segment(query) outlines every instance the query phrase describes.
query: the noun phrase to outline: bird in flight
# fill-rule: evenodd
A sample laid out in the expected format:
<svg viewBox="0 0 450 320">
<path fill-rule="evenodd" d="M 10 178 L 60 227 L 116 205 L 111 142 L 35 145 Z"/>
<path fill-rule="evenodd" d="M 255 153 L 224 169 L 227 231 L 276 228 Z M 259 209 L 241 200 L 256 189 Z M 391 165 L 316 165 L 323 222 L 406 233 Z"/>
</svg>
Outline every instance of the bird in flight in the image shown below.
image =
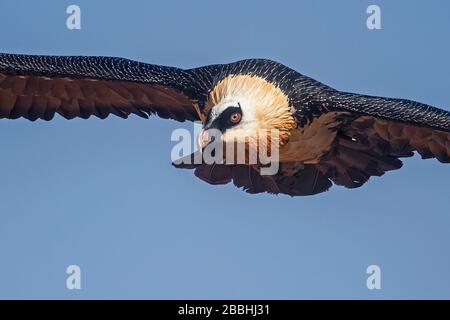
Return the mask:
<svg viewBox="0 0 450 320">
<path fill-rule="evenodd" d="M 201 121 L 204 129 L 200 138 L 200 151 L 211 143 L 205 130 L 214 129 L 219 130 L 221 142 L 256 142 L 259 130 L 278 130 L 278 171 L 271 175 L 262 175 L 260 164 L 219 162 L 213 163 L 174 163 L 176 167 L 194 169 L 196 176 L 211 184 L 225 184 L 230 182 L 250 193 L 286 194 L 291 196 L 312 195 L 327 191 L 334 184 L 351 188 L 361 187 L 372 176 L 382 176 L 385 172 L 402 167 L 401 157 L 412 157 L 416 151 L 423 158 L 434 158 L 444 163 L 450 163 L 450 112 L 411 100 L 377 97 L 338 91 L 277 62 L 264 59 L 249 59 L 227 64 L 211 65 L 187 70 L 178 68 L 148 64 L 121 58 L 105 57 L 20 55 L 0 53 L 0 118 L 15 119 L 22 117 L 34 121 L 38 119 L 51 120 L 56 113 L 67 119 L 78 117 L 86 119 L 93 115 L 105 120 L 110 114 L 123 118 L 133 114 L 146 118 L 153 113 L 165 119 Z"/>
</svg>

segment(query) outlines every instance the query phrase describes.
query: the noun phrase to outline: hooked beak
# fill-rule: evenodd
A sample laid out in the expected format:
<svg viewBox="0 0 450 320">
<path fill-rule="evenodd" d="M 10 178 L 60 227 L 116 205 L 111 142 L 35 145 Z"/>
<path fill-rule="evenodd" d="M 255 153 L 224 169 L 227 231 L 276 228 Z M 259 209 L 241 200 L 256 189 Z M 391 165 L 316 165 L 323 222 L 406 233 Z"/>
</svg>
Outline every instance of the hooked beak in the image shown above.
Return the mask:
<svg viewBox="0 0 450 320">
<path fill-rule="evenodd" d="M 202 128 L 198 134 L 197 139 L 197 145 L 199 149 L 199 150 L 203 150 L 209 143 L 210 138 L 208 133 L 207 130 L 206 130 Z"/>
<path fill-rule="evenodd" d="M 214 142 L 216 137 L 215 137 L 213 132 L 210 131 L 215 129 L 206 129 L 202 128 L 199 133 L 197 137 L 197 145 L 199 149 L 199 150 L 203 150 L 205 147 Z"/>
</svg>

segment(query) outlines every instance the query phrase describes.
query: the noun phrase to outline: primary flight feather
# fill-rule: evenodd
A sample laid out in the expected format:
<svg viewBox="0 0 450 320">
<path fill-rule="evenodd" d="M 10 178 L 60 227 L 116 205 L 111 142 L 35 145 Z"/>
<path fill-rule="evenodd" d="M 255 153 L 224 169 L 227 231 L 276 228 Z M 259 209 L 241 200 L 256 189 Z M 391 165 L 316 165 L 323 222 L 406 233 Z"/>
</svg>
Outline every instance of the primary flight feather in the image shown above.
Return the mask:
<svg viewBox="0 0 450 320">
<path fill-rule="evenodd" d="M 206 132 L 212 128 L 220 132 L 220 142 L 258 145 L 258 136 L 261 130 L 276 130 L 279 134 L 277 142 L 279 147 L 278 170 L 274 175 L 262 175 L 260 163 L 175 163 L 177 167 L 194 169 L 197 176 L 212 184 L 223 184 L 231 182 L 250 193 L 266 192 L 287 194 L 292 196 L 317 194 L 328 190 L 333 183 L 350 188 L 360 187 L 372 176 L 381 176 L 387 171 L 402 167 L 401 157 L 410 157 L 416 152 L 424 158 L 435 158 L 444 163 L 450 163 L 450 112 L 414 101 L 370 96 L 341 92 L 303 75 L 277 62 L 263 59 L 249 59 L 228 64 L 214 65 L 186 70 L 137 62 L 128 59 L 104 57 L 73 57 L 0 54 L 0 118 L 14 119 L 22 117 L 33 121 L 38 119 L 51 120 L 56 113 L 68 119 L 77 117 L 88 118 L 93 115 L 105 119 L 110 113 L 126 119 L 131 113 L 145 118 L 152 114 L 181 121 L 202 121 L 204 129 L 201 133 L 200 142 L 201 150 L 212 142 Z"/>
</svg>

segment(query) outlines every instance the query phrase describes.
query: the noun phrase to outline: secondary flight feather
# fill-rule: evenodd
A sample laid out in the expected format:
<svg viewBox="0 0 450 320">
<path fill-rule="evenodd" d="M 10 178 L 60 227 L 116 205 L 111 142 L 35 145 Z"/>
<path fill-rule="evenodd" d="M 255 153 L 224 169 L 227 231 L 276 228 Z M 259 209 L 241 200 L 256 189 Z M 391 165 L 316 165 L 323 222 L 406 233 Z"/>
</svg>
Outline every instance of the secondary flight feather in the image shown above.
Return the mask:
<svg viewBox="0 0 450 320">
<path fill-rule="evenodd" d="M 250 193 L 267 192 L 277 194 L 281 193 L 293 196 L 317 194 L 328 190 L 333 183 L 350 188 L 360 187 L 372 176 L 378 176 L 402 166 L 400 158 L 413 156 L 416 151 L 424 158 L 434 158 L 443 163 L 450 163 L 450 112 L 411 100 L 377 97 L 341 92 L 274 61 L 262 59 L 249 59 L 227 64 L 213 65 L 187 70 L 132 61 L 127 59 L 106 57 L 42 56 L 7 54 L 0 54 L 0 118 L 13 119 L 22 117 L 31 120 L 51 120 L 57 113 L 66 119 L 97 117 L 104 119 L 111 114 L 124 118 L 132 114 L 144 117 L 154 114 L 179 121 L 201 121 L 203 126 L 199 142 L 201 151 L 214 141 L 207 131 L 213 129 L 220 133 L 218 140 L 224 143 L 241 143 L 258 147 L 260 131 L 278 131 L 278 171 L 272 175 L 261 174 L 261 163 L 232 163 L 220 161 L 213 163 L 175 164 L 176 167 L 194 169 L 196 176 L 212 184 L 232 183 Z"/>
</svg>

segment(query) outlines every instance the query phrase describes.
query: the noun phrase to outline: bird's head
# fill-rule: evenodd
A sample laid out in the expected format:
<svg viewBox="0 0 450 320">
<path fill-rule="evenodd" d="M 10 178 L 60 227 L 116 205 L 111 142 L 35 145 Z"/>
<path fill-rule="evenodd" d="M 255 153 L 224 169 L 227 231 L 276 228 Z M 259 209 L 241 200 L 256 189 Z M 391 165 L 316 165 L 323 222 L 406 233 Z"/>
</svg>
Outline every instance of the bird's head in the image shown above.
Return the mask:
<svg viewBox="0 0 450 320">
<path fill-rule="evenodd" d="M 251 75 L 229 75 L 217 83 L 211 91 L 205 108 L 207 116 L 205 120 L 203 129 L 199 135 L 199 144 L 202 149 L 210 143 L 213 137 L 225 145 L 232 143 L 242 143 L 249 147 L 258 147 L 262 143 L 270 143 L 267 137 L 278 137 L 276 141 L 271 141 L 271 143 L 278 143 L 280 147 L 287 142 L 291 131 L 296 125 L 288 97 L 280 88 L 259 76 Z"/>
</svg>

